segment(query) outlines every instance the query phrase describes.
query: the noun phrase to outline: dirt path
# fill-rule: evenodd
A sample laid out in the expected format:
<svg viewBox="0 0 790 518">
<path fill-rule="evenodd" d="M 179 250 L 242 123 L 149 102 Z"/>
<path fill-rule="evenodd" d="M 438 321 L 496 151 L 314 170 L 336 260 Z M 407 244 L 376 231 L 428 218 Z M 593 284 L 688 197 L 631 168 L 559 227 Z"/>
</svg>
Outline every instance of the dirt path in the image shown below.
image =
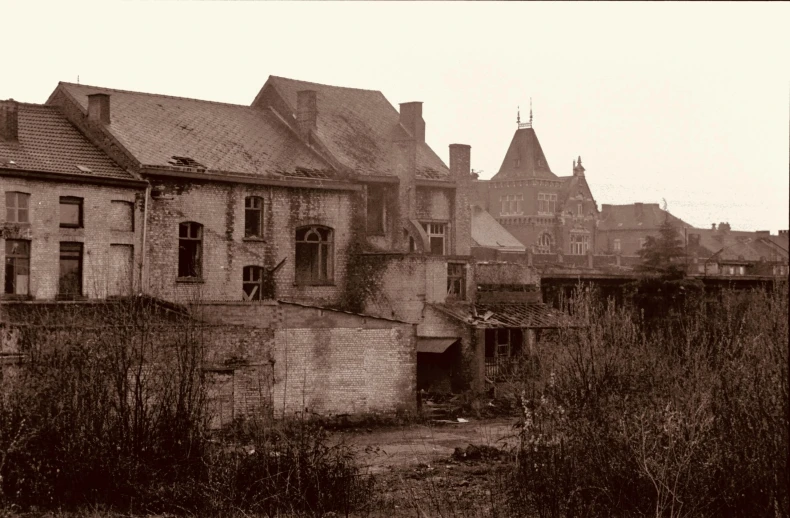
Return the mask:
<svg viewBox="0 0 790 518">
<path fill-rule="evenodd" d="M 438 461 L 448 459 L 453 453 L 456 447 L 465 448 L 470 444 L 500 447 L 515 444 L 514 418 L 498 418 L 475 420 L 471 419 L 465 423 L 432 423 L 425 425 L 411 425 L 406 427 L 391 429 L 375 429 L 370 432 L 363 431 L 339 432 L 336 436 L 359 449 L 359 460 L 364 470 L 371 474 L 375 474 L 412 465 L 429 465 Z"/>
</svg>

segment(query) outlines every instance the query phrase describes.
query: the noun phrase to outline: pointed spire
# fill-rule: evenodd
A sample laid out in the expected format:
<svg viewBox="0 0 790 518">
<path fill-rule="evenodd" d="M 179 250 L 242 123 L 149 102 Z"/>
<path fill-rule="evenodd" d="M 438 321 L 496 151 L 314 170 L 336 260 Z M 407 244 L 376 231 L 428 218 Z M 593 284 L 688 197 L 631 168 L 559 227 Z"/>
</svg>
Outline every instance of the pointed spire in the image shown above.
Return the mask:
<svg viewBox="0 0 790 518">
<path fill-rule="evenodd" d="M 520 106 L 518 106 L 517 109 L 517 124 L 520 125 Z"/>
<path fill-rule="evenodd" d="M 582 165 L 582 161 L 580 156 L 578 156 L 578 165 L 580 166 Z"/>
<path fill-rule="evenodd" d="M 529 122 L 531 128 L 533 120 L 532 105 L 532 99 L 530 96 L 530 113 Z"/>
</svg>

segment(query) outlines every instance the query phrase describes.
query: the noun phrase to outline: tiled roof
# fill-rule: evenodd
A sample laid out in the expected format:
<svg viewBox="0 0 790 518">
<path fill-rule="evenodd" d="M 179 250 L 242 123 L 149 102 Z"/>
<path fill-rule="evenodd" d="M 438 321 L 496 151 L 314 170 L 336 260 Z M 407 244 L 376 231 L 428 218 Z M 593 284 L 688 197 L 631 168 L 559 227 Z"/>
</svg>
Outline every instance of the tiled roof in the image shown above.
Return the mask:
<svg viewBox="0 0 790 518">
<path fill-rule="evenodd" d="M 480 304 L 466 303 L 448 303 L 446 304 L 431 304 L 431 306 L 444 313 L 463 322 L 477 327 L 492 328 L 510 327 L 529 328 L 543 328 L 576 327 L 580 326 L 568 315 L 541 303 L 533 303 L 529 304 L 521 303 Z"/>
<path fill-rule="evenodd" d="M 556 175 L 551 170 L 536 134 L 533 128 L 523 128 L 516 130 L 499 171 L 491 180 L 499 180 L 536 177 L 540 178 L 557 179 Z"/>
<path fill-rule="evenodd" d="M 601 219 L 598 226 L 598 230 L 643 230 L 650 231 L 657 230 L 668 216 L 670 222 L 678 228 L 691 228 L 689 224 L 674 216 L 670 213 L 659 208 L 658 204 L 643 203 L 645 204 L 612 205 L 604 204 L 600 215 Z"/>
<path fill-rule="evenodd" d="M 380 91 L 332 86 L 274 76 L 270 76 L 259 95 L 269 86 L 273 87 L 287 104 L 292 116 L 296 116 L 297 92 L 303 90 L 316 90 L 317 120 L 317 135 L 332 156 L 339 162 L 359 174 L 394 175 L 393 142 L 403 138 L 406 133 L 400 123 L 399 113 Z M 449 169 L 426 143 L 420 142 L 417 146 L 416 169 L 418 177 L 429 179 L 449 179 Z"/>
<path fill-rule="evenodd" d="M 488 212 L 476 205 L 472 206 L 472 238 L 477 246 L 512 251 L 525 251 L 525 246 L 503 227 Z"/>
<path fill-rule="evenodd" d="M 124 170 L 91 143 L 62 115 L 57 107 L 22 103 L 18 103 L 18 142 L 10 142 L 0 138 L 0 168 L 51 173 L 64 173 L 92 177 L 99 177 L 130 180 L 136 179 L 134 175 Z"/>
<path fill-rule="evenodd" d="M 112 134 L 134 157 L 144 167 L 173 167 L 173 156 L 186 157 L 206 167 L 208 173 L 229 173 L 247 175 L 276 177 L 282 173 L 298 175 L 298 170 L 331 171 L 331 167 L 315 153 L 308 149 L 276 114 L 268 110 L 259 110 L 251 107 L 192 99 L 118 90 L 60 82 L 59 87 L 67 92 L 87 114 L 88 94 L 101 93 L 110 94 L 111 123 L 107 127 Z"/>
<path fill-rule="evenodd" d="M 695 234 L 700 236 L 698 245 L 693 238 L 689 238 L 688 254 L 706 258 L 715 254 L 718 261 L 739 261 L 756 262 L 762 259 L 768 261 L 786 260 L 788 254 L 764 242 L 764 239 L 777 236 L 764 236 L 754 232 L 736 231 L 726 231 L 707 229 L 698 229 L 688 228 L 687 235 Z"/>
</svg>

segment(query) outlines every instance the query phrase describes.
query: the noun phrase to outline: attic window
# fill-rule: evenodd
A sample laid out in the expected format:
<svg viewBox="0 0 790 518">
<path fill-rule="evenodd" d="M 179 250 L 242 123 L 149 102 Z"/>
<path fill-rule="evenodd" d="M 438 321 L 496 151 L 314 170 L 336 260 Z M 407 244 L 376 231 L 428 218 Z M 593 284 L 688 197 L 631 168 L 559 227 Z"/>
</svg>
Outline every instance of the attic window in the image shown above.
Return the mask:
<svg viewBox="0 0 790 518">
<path fill-rule="evenodd" d="M 81 165 L 76 165 L 76 166 L 81 172 L 86 173 L 92 174 L 94 172 L 89 167 Z"/>
<path fill-rule="evenodd" d="M 171 165 L 183 167 L 188 167 L 206 169 L 204 165 L 189 157 L 177 156 L 173 155 L 168 161 Z"/>
</svg>

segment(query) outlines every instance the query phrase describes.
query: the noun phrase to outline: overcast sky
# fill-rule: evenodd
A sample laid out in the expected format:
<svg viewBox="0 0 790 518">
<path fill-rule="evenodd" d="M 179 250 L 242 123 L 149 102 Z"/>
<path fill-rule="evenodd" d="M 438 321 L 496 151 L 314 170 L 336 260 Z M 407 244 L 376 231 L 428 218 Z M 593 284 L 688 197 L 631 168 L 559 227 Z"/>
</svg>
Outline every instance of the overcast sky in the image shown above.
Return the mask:
<svg viewBox="0 0 790 518">
<path fill-rule="evenodd" d="M 381 90 L 391 103 L 423 101 L 428 144 L 447 162 L 449 143 L 472 145 L 472 167 L 487 179 L 497 172 L 516 127 L 517 105 L 525 121 L 532 97 L 535 128 L 552 170 L 560 176 L 572 174 L 572 160 L 580 154 L 597 203 L 667 203 L 670 212 L 694 225 L 708 228 L 712 222 L 728 221 L 734 230 L 788 229 L 790 125 L 790 5 L 786 3 L 597 3 L 375 2 L 29 2 L 0 0 L 4 49 L 0 65 L 0 98 L 43 104 L 60 80 L 93 85 L 249 105 L 269 74 L 334 85 Z"/>
</svg>

